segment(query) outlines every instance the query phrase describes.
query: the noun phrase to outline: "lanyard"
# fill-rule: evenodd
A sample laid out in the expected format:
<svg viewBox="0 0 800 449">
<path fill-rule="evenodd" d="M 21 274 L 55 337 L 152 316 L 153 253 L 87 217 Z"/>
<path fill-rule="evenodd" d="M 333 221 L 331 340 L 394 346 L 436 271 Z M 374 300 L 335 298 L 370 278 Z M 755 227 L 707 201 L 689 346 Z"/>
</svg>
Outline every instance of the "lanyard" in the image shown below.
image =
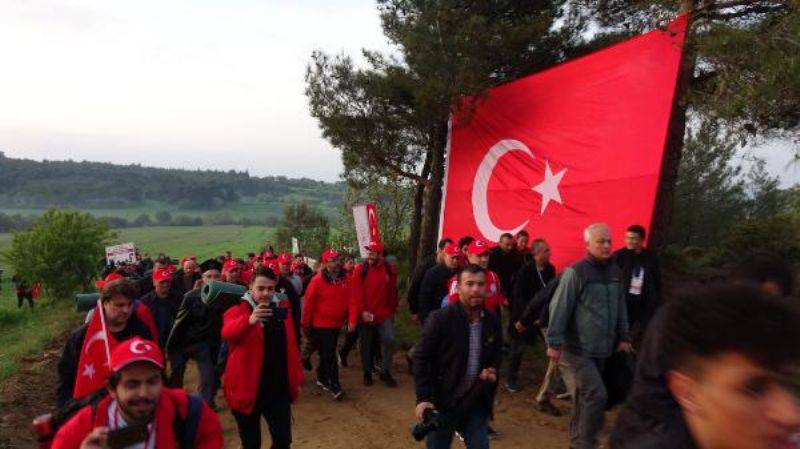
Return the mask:
<svg viewBox="0 0 800 449">
<path fill-rule="evenodd" d="M 537 266 L 536 268 L 536 272 L 538 276 L 543 288 L 546 287 L 546 284 L 542 276 L 541 272 Z"/>
</svg>

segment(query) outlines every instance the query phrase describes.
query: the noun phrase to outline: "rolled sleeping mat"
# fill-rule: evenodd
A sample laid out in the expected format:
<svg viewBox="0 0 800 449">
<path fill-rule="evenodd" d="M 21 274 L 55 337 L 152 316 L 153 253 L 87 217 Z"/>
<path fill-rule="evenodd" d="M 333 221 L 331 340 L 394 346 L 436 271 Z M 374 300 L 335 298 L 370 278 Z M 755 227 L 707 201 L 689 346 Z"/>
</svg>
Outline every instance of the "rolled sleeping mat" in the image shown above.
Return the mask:
<svg viewBox="0 0 800 449">
<path fill-rule="evenodd" d="M 241 299 L 248 289 L 241 285 L 217 281 L 212 281 L 203 285 L 201 292 L 201 299 L 203 303 L 210 307 L 218 307 L 227 308 L 238 303 Z"/>
<path fill-rule="evenodd" d="M 93 309 L 96 305 L 100 297 L 100 293 L 85 293 L 83 294 L 76 294 L 75 297 L 76 303 L 76 307 L 78 312 L 87 312 Z"/>
</svg>

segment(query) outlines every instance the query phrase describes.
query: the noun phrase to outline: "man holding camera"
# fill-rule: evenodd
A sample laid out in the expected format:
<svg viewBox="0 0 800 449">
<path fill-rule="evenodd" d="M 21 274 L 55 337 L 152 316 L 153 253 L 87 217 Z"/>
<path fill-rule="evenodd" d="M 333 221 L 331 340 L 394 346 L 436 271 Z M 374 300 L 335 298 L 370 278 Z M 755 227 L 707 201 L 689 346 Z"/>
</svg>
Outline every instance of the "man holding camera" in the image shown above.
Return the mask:
<svg viewBox="0 0 800 449">
<path fill-rule="evenodd" d="M 416 387 L 417 404 L 415 412 L 417 418 L 427 430 L 426 443 L 428 449 L 450 448 L 455 430 L 462 435 L 468 449 L 484 449 L 489 447 L 488 430 L 488 420 L 492 412 L 493 399 L 497 378 L 497 368 L 501 358 L 502 336 L 501 325 L 495 314 L 483 308 L 486 292 L 486 274 L 484 269 L 477 265 L 467 265 L 458 275 L 459 302 L 435 312 L 426 320 L 422 336 L 413 355 L 414 378 Z"/>
<path fill-rule="evenodd" d="M 51 449 L 95 449 L 148 448 L 170 449 L 181 447 L 191 447 L 199 449 L 219 449 L 223 447 L 222 431 L 217 415 L 203 401 L 189 397 L 184 390 L 164 388 L 164 358 L 156 342 L 137 338 L 121 342 L 111 354 L 110 364 L 111 374 L 107 380 L 108 395 L 94 405 L 86 405 L 59 429 L 52 443 Z"/>
<path fill-rule="evenodd" d="M 254 270 L 248 291 L 242 299 L 241 303 L 225 312 L 223 319 L 222 337 L 227 342 L 229 350 L 223 385 L 226 400 L 236 420 L 243 449 L 257 449 L 261 447 L 261 416 L 265 419 L 269 427 L 273 449 L 289 448 L 291 444 L 291 403 L 298 398 L 302 376 L 302 370 L 289 301 L 276 295 L 277 277 L 271 269 L 262 266 Z"/>
</svg>

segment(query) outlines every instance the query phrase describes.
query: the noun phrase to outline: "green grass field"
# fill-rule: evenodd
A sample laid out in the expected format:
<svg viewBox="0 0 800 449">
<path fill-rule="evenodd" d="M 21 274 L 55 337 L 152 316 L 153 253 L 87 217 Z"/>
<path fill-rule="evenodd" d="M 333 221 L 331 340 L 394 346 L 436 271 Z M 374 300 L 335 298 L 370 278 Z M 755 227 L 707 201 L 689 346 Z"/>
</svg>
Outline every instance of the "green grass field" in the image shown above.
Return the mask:
<svg viewBox="0 0 800 449">
<path fill-rule="evenodd" d="M 15 373 L 19 360 L 26 355 L 40 351 L 51 339 L 77 326 L 83 317 L 75 312 L 72 300 L 49 301 L 45 298 L 39 300 L 33 313 L 26 306 L 18 310 L 15 294 L 10 279 L 13 273 L 5 266 L 0 295 L 0 381 Z M 231 251 L 236 255 L 244 256 L 248 252 L 257 250 L 272 237 L 275 229 L 262 227 L 220 226 L 205 226 L 201 227 L 157 227 L 120 229 L 115 243 L 133 242 L 143 251 L 155 255 L 162 252 L 177 258 L 195 255 L 201 260 Z M 0 251 L 6 250 L 11 244 L 12 234 L 0 234 Z"/>
</svg>

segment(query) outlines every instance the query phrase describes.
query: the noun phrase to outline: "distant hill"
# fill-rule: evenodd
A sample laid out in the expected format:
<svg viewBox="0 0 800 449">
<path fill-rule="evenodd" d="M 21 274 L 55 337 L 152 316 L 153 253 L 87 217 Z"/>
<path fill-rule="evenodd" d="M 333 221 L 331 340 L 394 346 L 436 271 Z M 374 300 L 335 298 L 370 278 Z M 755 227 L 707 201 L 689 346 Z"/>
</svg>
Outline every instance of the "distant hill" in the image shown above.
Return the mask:
<svg viewBox="0 0 800 449">
<path fill-rule="evenodd" d="M 164 169 L 132 165 L 117 165 L 108 163 L 64 161 L 38 161 L 8 158 L 0 151 L 0 212 L 24 214 L 26 210 L 40 210 L 52 207 L 63 207 L 94 211 L 99 210 L 111 215 L 132 219 L 136 214 L 147 213 L 153 214 L 164 209 L 172 214 L 193 217 L 206 217 L 210 214 L 230 213 L 236 217 L 278 216 L 285 204 L 303 201 L 319 206 L 325 213 L 333 214 L 340 206 L 344 189 L 344 183 L 329 183 L 305 178 L 293 179 L 281 176 L 255 177 L 246 172 L 228 171 Z"/>
</svg>

